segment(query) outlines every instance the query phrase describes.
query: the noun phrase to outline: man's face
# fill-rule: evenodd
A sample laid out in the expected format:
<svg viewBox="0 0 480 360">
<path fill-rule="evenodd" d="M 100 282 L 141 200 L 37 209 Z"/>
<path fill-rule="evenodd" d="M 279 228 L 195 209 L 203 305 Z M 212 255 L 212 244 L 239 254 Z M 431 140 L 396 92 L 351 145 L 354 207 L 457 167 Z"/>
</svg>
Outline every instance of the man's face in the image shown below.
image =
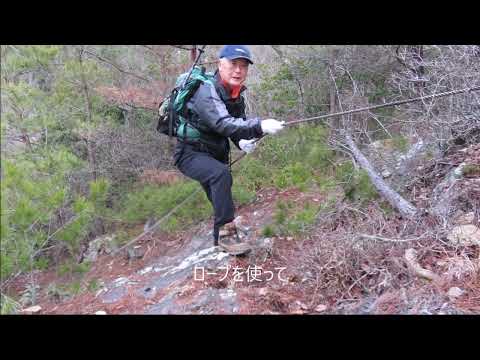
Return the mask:
<svg viewBox="0 0 480 360">
<path fill-rule="evenodd" d="M 247 76 L 249 63 L 246 59 L 241 58 L 230 60 L 223 58 L 219 60 L 219 73 L 223 81 L 224 81 L 229 85 L 233 87 L 241 86 L 245 81 Z"/>
</svg>

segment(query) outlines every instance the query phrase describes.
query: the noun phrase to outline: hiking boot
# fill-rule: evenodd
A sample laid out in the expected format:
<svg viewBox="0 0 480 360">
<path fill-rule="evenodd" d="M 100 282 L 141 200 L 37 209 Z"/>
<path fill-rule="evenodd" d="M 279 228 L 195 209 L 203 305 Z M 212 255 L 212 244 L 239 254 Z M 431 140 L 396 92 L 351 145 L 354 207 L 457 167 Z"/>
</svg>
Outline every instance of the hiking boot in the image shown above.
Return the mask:
<svg viewBox="0 0 480 360">
<path fill-rule="evenodd" d="M 236 226 L 234 222 L 231 222 L 226 224 L 220 229 L 219 233 L 219 237 L 229 237 L 237 234 L 237 230 Z"/>
<path fill-rule="evenodd" d="M 245 218 L 242 216 L 238 216 L 233 221 L 238 231 L 239 231 L 246 235 L 251 231 L 251 228 L 245 224 Z"/>
<path fill-rule="evenodd" d="M 248 253 L 251 249 L 250 245 L 244 241 L 241 240 L 236 229 L 235 224 L 230 223 L 225 225 L 222 229 L 219 234 L 219 245 L 221 249 L 222 249 L 231 255 L 240 255 Z"/>
</svg>

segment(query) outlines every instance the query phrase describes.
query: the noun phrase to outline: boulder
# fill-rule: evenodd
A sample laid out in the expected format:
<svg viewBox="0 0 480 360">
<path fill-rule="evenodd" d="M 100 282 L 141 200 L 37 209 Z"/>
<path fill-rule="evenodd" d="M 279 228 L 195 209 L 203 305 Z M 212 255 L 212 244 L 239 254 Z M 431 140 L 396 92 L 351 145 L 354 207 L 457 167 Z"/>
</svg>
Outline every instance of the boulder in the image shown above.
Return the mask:
<svg viewBox="0 0 480 360">
<path fill-rule="evenodd" d="M 452 299 L 460 297 L 464 292 L 464 291 L 457 287 L 451 287 L 448 292 L 447 295 L 450 297 L 448 298 L 452 298 Z"/>
<path fill-rule="evenodd" d="M 459 246 L 465 246 L 480 245 L 480 229 L 476 226 L 472 224 L 468 224 L 466 225 L 460 225 L 453 228 L 447 236 L 447 240 L 448 239 L 452 245 Z"/>
<path fill-rule="evenodd" d="M 464 225 L 473 224 L 475 216 L 474 212 L 471 212 L 467 213 L 463 213 L 458 217 L 457 218 L 455 222 L 456 225 Z"/>
<path fill-rule="evenodd" d="M 97 260 L 98 255 L 102 253 L 109 254 L 117 248 L 115 241 L 115 235 L 106 235 L 98 238 L 90 242 L 87 250 L 84 255 L 83 262 L 93 262 Z"/>
<path fill-rule="evenodd" d="M 21 310 L 21 313 L 28 314 L 32 314 L 37 313 L 42 310 L 41 306 L 37 305 L 33 306 L 32 306 L 25 309 Z"/>
<path fill-rule="evenodd" d="M 327 306 L 323 304 L 319 304 L 319 305 L 315 307 L 315 312 L 325 312 L 323 311 L 327 310 L 328 307 Z"/>
</svg>

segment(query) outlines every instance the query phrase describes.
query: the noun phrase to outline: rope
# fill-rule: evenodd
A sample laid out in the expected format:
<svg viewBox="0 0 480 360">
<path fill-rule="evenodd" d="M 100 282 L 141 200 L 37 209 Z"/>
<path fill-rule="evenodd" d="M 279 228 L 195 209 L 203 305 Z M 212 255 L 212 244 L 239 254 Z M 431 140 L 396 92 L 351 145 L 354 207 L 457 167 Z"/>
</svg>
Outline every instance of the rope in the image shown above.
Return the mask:
<svg viewBox="0 0 480 360">
<path fill-rule="evenodd" d="M 461 89 L 420 97 L 404 100 L 397 101 L 356 109 L 324 115 L 302 119 L 287 122 L 285 126 L 295 125 L 301 123 L 338 116 L 361 112 L 386 107 L 399 105 L 439 97 L 455 95 L 461 93 L 476 91 L 480 90 L 480 86 L 476 86 L 476 87 Z M 179 208 L 189 201 L 195 195 L 202 189 L 198 188 L 188 196 L 179 204 L 176 206 L 159 220 L 150 228 L 123 246 L 111 253 L 113 255 L 133 244 L 155 229 L 167 219 Z M 247 153 L 242 153 L 239 157 L 230 163 L 230 167 L 242 159 Z M 265 135 L 255 141 L 255 143 L 258 143 L 266 137 Z"/>
<path fill-rule="evenodd" d="M 315 120 L 328 118 L 336 116 L 345 115 L 360 112 L 392 106 L 404 104 L 432 98 L 447 96 L 453 95 L 466 92 L 476 91 L 480 90 L 480 85 L 475 87 L 462 89 L 458 90 L 454 90 L 446 92 L 410 99 L 397 101 L 356 109 L 335 113 L 319 116 L 287 122 L 285 126 L 288 126 L 296 124 Z"/>
</svg>

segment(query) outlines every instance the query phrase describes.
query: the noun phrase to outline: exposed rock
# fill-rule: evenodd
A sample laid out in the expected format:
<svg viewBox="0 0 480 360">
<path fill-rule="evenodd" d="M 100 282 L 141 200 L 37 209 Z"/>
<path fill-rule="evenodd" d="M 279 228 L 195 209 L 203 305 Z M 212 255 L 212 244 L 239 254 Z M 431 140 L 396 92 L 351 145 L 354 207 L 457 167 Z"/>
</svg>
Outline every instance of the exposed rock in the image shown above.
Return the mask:
<svg viewBox="0 0 480 360">
<path fill-rule="evenodd" d="M 300 315 L 304 314 L 308 312 L 308 306 L 302 302 L 297 300 L 292 304 L 291 305 L 291 309 L 292 309 L 290 313 L 292 314 L 296 314 Z"/>
<path fill-rule="evenodd" d="M 473 224 L 475 217 L 475 216 L 474 212 L 464 213 L 458 217 L 455 222 L 456 225 L 464 225 Z"/>
<path fill-rule="evenodd" d="M 237 295 L 232 289 L 213 289 L 203 289 L 192 294 L 187 303 L 185 302 L 177 301 L 178 297 L 178 292 L 171 292 L 156 304 L 147 308 L 146 314 L 223 314 L 221 313 L 232 314 L 237 313 L 239 309 Z"/>
<path fill-rule="evenodd" d="M 383 178 L 387 178 L 391 176 L 392 174 L 390 171 L 386 170 L 384 170 L 381 175 L 382 175 Z"/>
<path fill-rule="evenodd" d="M 42 309 L 41 306 L 37 305 L 33 306 L 32 306 L 25 309 L 21 310 L 21 313 L 30 314 L 38 313 Z"/>
<path fill-rule="evenodd" d="M 135 281 L 133 281 L 125 277 L 121 277 L 116 279 L 115 279 L 112 284 L 114 288 L 121 287 L 122 287 L 125 285 L 130 285 L 138 283 Z"/>
<path fill-rule="evenodd" d="M 101 296 L 101 299 L 103 303 L 114 303 L 118 301 L 124 297 L 127 293 L 127 291 L 125 287 L 118 287 L 111 290 L 110 290 Z"/>
<path fill-rule="evenodd" d="M 447 236 L 447 238 L 451 244 L 458 246 L 465 246 L 480 245 L 480 230 L 477 226 L 470 224 L 462 225 L 454 227 Z"/>
<path fill-rule="evenodd" d="M 132 247 L 127 247 L 126 250 L 126 257 L 129 262 L 130 262 L 137 259 L 142 259 L 144 256 L 146 250 L 144 248 L 143 250 L 141 246 L 136 246 Z"/>
<path fill-rule="evenodd" d="M 437 265 L 442 267 L 446 269 L 442 277 L 449 279 L 454 279 L 452 278 L 460 279 L 466 276 L 472 275 L 477 273 L 480 269 L 480 261 L 475 261 L 475 260 L 458 256 L 454 256 L 437 262 Z"/>
<path fill-rule="evenodd" d="M 437 185 L 433 191 L 432 198 L 432 213 L 437 216 L 445 220 L 451 215 L 455 208 L 451 206 L 452 202 L 456 200 L 461 194 L 458 190 L 456 186 L 457 181 L 462 178 L 462 170 L 466 163 L 461 163 L 458 167 L 454 169 Z"/>
<path fill-rule="evenodd" d="M 97 291 L 95 295 L 95 299 L 96 298 L 101 294 L 104 292 L 107 292 L 108 290 L 108 288 L 104 287 L 103 287 Z"/>
<path fill-rule="evenodd" d="M 325 312 L 323 311 L 327 310 L 327 306 L 323 304 L 319 304 L 319 305 L 315 307 L 315 311 L 320 313 L 321 312 Z"/>
<path fill-rule="evenodd" d="M 151 266 L 149 266 L 143 269 L 138 272 L 141 275 L 143 275 L 148 273 L 152 271 L 153 269 L 153 267 Z"/>
<path fill-rule="evenodd" d="M 245 224 L 245 219 L 243 216 L 239 216 L 234 219 L 234 223 L 238 230 L 244 233 L 244 234 L 248 234 L 248 233 L 251 229 L 250 227 Z"/>
<path fill-rule="evenodd" d="M 457 287 L 451 287 L 448 292 L 447 295 L 451 298 L 457 298 L 461 296 L 464 292 L 464 291 Z"/>
<path fill-rule="evenodd" d="M 98 255 L 102 253 L 109 254 L 117 248 L 115 241 L 115 235 L 106 235 L 91 241 L 85 254 L 84 255 L 83 262 L 93 262 L 97 260 Z"/>
</svg>

